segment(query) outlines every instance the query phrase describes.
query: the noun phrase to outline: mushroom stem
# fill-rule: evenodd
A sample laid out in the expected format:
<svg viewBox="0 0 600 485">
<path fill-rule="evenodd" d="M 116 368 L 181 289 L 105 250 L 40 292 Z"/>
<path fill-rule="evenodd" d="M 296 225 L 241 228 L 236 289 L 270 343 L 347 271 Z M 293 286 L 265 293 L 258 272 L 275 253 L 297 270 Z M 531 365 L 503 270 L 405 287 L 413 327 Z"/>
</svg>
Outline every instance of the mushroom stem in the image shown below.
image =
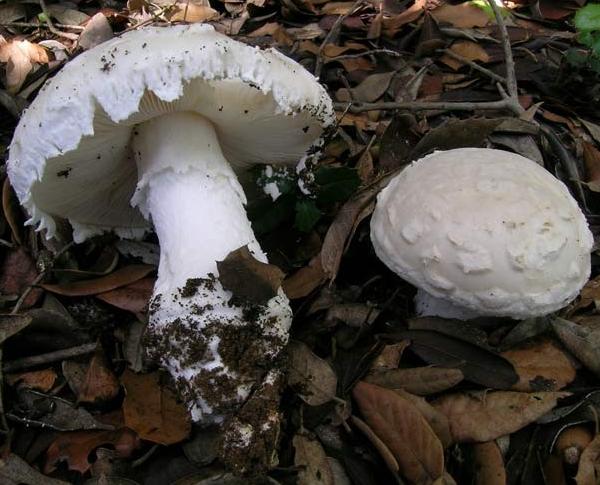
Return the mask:
<svg viewBox="0 0 600 485">
<path fill-rule="evenodd" d="M 224 290 L 218 279 L 217 261 L 225 259 L 230 252 L 246 245 L 258 261 L 268 262 L 255 237 L 244 208 L 245 196 L 232 169 L 223 155 L 213 125 L 202 117 L 191 113 L 174 113 L 140 124 L 135 128 L 132 146 L 138 167 L 138 186 L 132 201 L 153 224 L 160 242 L 161 252 L 158 276 L 150 306 L 147 352 L 171 373 L 179 390 L 189 404 L 195 421 L 220 422 L 240 405 L 274 365 L 277 357 L 286 342 L 291 315 L 288 301 L 282 291 L 263 306 L 231 302 L 231 292 Z"/>
</svg>

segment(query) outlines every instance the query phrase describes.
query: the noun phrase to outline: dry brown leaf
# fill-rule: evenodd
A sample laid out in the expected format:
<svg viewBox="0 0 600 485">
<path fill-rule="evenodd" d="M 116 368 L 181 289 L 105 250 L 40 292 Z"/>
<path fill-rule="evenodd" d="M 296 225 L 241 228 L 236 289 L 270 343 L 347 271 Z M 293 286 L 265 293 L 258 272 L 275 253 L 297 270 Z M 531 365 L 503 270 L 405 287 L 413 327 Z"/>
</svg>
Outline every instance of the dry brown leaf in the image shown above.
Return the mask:
<svg viewBox="0 0 600 485">
<path fill-rule="evenodd" d="M 150 273 L 155 270 L 154 266 L 140 264 L 138 265 L 131 265 L 118 269 L 109 275 L 94 279 L 56 284 L 47 284 L 39 285 L 48 291 L 65 296 L 82 296 L 95 295 L 109 291 L 128 285 L 145 277 Z"/>
<path fill-rule="evenodd" d="M 5 3 L 0 6 L 0 23 L 5 24 L 16 21 L 22 18 L 26 17 L 27 11 L 26 13 L 25 5 L 21 3 Z"/>
<path fill-rule="evenodd" d="M 600 482 L 600 434 L 597 434 L 590 444 L 586 447 L 581 455 L 577 474 L 575 477 L 575 482 L 579 485 L 598 485 Z"/>
<path fill-rule="evenodd" d="M 17 385 L 32 389 L 38 390 L 42 392 L 47 392 L 52 389 L 57 378 L 56 372 L 52 369 L 45 369 L 43 370 L 33 371 L 16 374 L 10 374 L 5 377 L 9 385 L 13 386 Z"/>
<path fill-rule="evenodd" d="M 387 446 L 366 423 L 356 416 L 353 415 L 350 417 L 353 424 L 363 433 L 376 449 L 388 468 L 392 473 L 396 474 L 401 470 L 397 460 Z"/>
<path fill-rule="evenodd" d="M 293 444 L 295 451 L 294 463 L 299 469 L 297 479 L 297 485 L 315 485 L 319 484 L 326 485 L 334 485 L 333 475 L 325 452 L 319 442 L 299 434 L 296 434 L 293 439 Z"/>
<path fill-rule="evenodd" d="M 300 269 L 285 279 L 282 284 L 283 289 L 289 299 L 297 299 L 307 296 L 324 282 L 326 278 L 324 271 L 321 265 L 321 256 L 319 254 L 312 258 L 308 265 Z"/>
<path fill-rule="evenodd" d="M 336 97 L 338 101 L 345 102 L 355 101 L 364 102 L 374 102 L 381 97 L 385 93 L 389 86 L 391 81 L 395 74 L 395 70 L 390 72 L 373 74 L 369 76 L 357 86 L 351 89 L 341 88 L 336 92 Z"/>
<path fill-rule="evenodd" d="M 586 367 L 598 375 L 600 375 L 600 327 L 592 325 L 589 328 L 558 317 L 555 317 L 551 323 L 554 331 L 564 346 Z"/>
<path fill-rule="evenodd" d="M 372 363 L 370 369 L 372 373 L 374 373 L 389 370 L 397 369 L 404 351 L 410 344 L 410 340 L 403 340 L 397 343 L 385 345 L 380 353 Z"/>
<path fill-rule="evenodd" d="M 444 452 L 441 443 L 425 419 L 416 407 L 410 402 L 392 391 L 361 381 L 354 387 L 353 395 L 367 423 L 392 453 L 398 462 L 402 474 L 413 483 L 422 484 L 432 483 L 441 478 L 444 471 Z"/>
<path fill-rule="evenodd" d="M 328 15 L 345 15 L 350 14 L 352 10 L 355 2 L 332 2 L 330 1 L 323 5 L 321 9 L 321 14 Z"/>
<path fill-rule="evenodd" d="M 97 401 L 108 401 L 116 397 L 120 390 L 120 384 L 116 376 L 108 367 L 102 349 L 99 347 L 94 355 L 91 359 L 81 385 L 78 390 L 77 395 L 79 402 L 93 403 Z"/>
<path fill-rule="evenodd" d="M 489 54 L 486 51 L 481 45 L 475 42 L 467 40 L 460 40 L 453 43 L 450 49 L 452 52 L 470 61 L 479 61 L 484 63 L 489 62 L 490 58 Z M 463 62 L 445 53 L 440 60 L 453 69 L 456 70 L 460 69 L 464 64 Z"/>
<path fill-rule="evenodd" d="M 457 393 L 443 396 L 432 403 L 434 407 L 444 414 L 448 419 L 453 439 L 457 442 L 485 442 L 493 440 L 501 436 L 511 434 L 528 425 L 555 407 L 558 399 L 569 396 L 568 392 L 552 392 L 524 393 L 508 391 L 486 392 L 479 392 Z"/>
<path fill-rule="evenodd" d="M 91 17 L 85 26 L 78 40 L 78 44 L 84 49 L 88 50 L 112 38 L 113 36 L 113 32 L 108 20 L 104 14 L 100 12 Z"/>
<path fill-rule="evenodd" d="M 512 390 L 529 392 L 544 391 L 553 391 L 560 390 L 575 379 L 576 371 L 569 357 L 550 340 L 545 340 L 527 346 L 521 349 L 510 350 L 500 354 L 512 363 L 519 377 L 519 381 L 513 386 Z"/>
<path fill-rule="evenodd" d="M 439 7 L 430 12 L 438 22 L 448 23 L 457 28 L 464 29 L 479 27 L 483 27 L 488 24 L 490 19 L 484 10 L 473 5 L 469 2 L 454 5 L 453 4 L 445 3 Z"/>
<path fill-rule="evenodd" d="M 10 227 L 13 237 L 17 244 L 22 245 L 21 233 L 22 227 L 20 205 L 8 178 L 8 177 L 3 181 L 2 192 L 2 205 L 4 216 Z"/>
<path fill-rule="evenodd" d="M 198 23 L 205 22 L 216 19 L 219 15 L 219 13 L 208 5 L 199 4 L 192 1 L 188 2 L 186 1 L 182 1 L 176 3 L 172 14 L 169 15 L 169 20 L 174 21 L 183 21 L 193 23 Z"/>
<path fill-rule="evenodd" d="M 322 55 L 329 58 L 333 58 L 341 55 L 346 54 L 350 51 L 358 51 L 358 52 L 367 50 L 367 47 L 363 44 L 355 42 L 347 42 L 342 46 L 335 44 L 330 43 L 325 45 L 322 50 Z M 318 54 L 318 47 L 317 52 Z"/>
<path fill-rule="evenodd" d="M 384 17 L 382 21 L 383 33 L 388 37 L 392 37 L 398 33 L 404 25 L 415 21 L 424 13 L 427 0 L 415 0 L 414 4 L 399 14 L 388 17 Z"/>
<path fill-rule="evenodd" d="M 594 437 L 588 426 L 582 425 L 575 425 L 564 429 L 559 435 L 555 442 L 554 446 L 553 453 L 561 458 L 563 462 L 569 465 L 576 465 L 579 461 L 582 453 L 592 441 Z"/>
<path fill-rule="evenodd" d="M 15 94 L 19 92 L 27 76 L 32 70 L 35 64 L 48 63 L 50 60 L 48 53 L 43 47 L 25 40 L 14 40 L 7 42 L 0 37 L 0 62 L 6 63 L 6 76 L 5 85 L 8 92 Z"/>
<path fill-rule="evenodd" d="M 475 470 L 475 485 L 505 485 L 507 482 L 506 472 L 503 459 L 502 454 L 496 442 L 492 441 L 489 442 L 473 444 L 473 450 Z"/>
<path fill-rule="evenodd" d="M 337 376 L 329 364 L 325 361 L 314 354 L 304 343 L 297 341 L 291 341 L 288 347 L 289 360 L 288 365 L 288 385 L 294 388 L 300 397 L 308 404 L 312 406 L 316 406 L 327 403 L 334 398 L 336 394 L 337 382 Z"/>
<path fill-rule="evenodd" d="M 254 256 L 246 245 L 229 253 L 225 259 L 217 262 L 220 282 L 225 289 L 231 291 L 234 296 L 257 304 L 265 304 L 276 295 L 285 275 L 277 266 L 259 261 Z"/>
<path fill-rule="evenodd" d="M 585 164 L 586 174 L 585 182 L 588 188 L 595 192 L 600 192 L 600 151 L 593 144 L 586 141 L 582 141 L 583 149 L 583 156 Z"/>
<path fill-rule="evenodd" d="M 434 367 L 421 367 L 417 368 L 395 369 L 369 374 L 365 379 L 365 381 L 384 387 L 391 389 L 403 389 L 410 393 L 423 396 L 437 393 L 451 388 L 456 385 L 464 379 L 463 373 L 458 369 L 453 369 Z"/>
<path fill-rule="evenodd" d="M 35 263 L 32 258 L 23 247 L 18 247 L 9 251 L 0 266 L 0 293 L 7 295 L 20 296 L 24 291 L 28 287 L 34 282 L 38 275 Z M 33 288 L 22 303 L 22 308 L 29 308 L 35 304 L 43 292 L 37 288 Z"/>
<path fill-rule="evenodd" d="M 191 424 L 189 414 L 185 406 L 177 401 L 173 392 L 159 384 L 159 377 L 157 373 L 147 374 L 135 374 L 127 369 L 121 377 L 121 381 L 126 391 L 126 395 L 123 405 L 123 409 L 126 426 L 134 430 L 143 439 L 165 445 L 177 443 L 187 438 L 191 430 Z"/>
<path fill-rule="evenodd" d="M 546 479 L 545 485 L 567 485 L 565 471 L 563 461 L 558 457 L 554 455 L 550 455 L 544 464 L 543 470 L 545 479 Z"/>
<path fill-rule="evenodd" d="M 55 441 L 51 444 L 46 453 L 46 461 L 43 472 L 47 474 L 54 471 L 58 462 L 66 461 L 69 469 L 84 474 L 90 469 L 89 455 L 97 448 L 103 445 L 113 445 L 117 457 L 128 458 L 140 445 L 140 440 L 133 431 L 124 428 L 114 431 L 80 431 L 60 433 Z"/>
<path fill-rule="evenodd" d="M 155 281 L 155 277 L 146 277 L 135 282 L 129 285 L 96 295 L 97 298 L 111 305 L 121 309 L 135 313 L 144 313 L 147 309 L 148 303 L 153 291 Z"/>
<path fill-rule="evenodd" d="M 440 440 L 444 448 L 446 448 L 452 444 L 452 439 L 449 424 L 446 416 L 436 409 L 423 398 L 412 394 L 402 390 L 396 389 L 394 392 L 410 402 L 420 411 Z"/>
</svg>

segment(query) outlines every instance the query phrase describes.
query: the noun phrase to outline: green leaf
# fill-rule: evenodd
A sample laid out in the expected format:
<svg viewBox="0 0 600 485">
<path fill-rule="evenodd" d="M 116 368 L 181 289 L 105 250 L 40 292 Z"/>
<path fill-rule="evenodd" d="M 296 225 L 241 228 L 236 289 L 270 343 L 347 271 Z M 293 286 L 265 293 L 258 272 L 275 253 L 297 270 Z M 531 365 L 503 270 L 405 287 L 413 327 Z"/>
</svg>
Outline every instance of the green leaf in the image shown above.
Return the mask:
<svg viewBox="0 0 600 485">
<path fill-rule="evenodd" d="M 344 167 L 320 167 L 315 173 L 315 182 L 317 186 L 316 190 L 318 201 L 325 204 L 347 200 L 356 190 L 360 184 L 360 179 L 355 169 Z"/>
<path fill-rule="evenodd" d="M 596 31 L 600 30 L 600 4 L 596 3 L 597 4 L 589 4 L 578 11 L 575 16 L 575 25 L 578 30 L 582 32 L 589 31 Z"/>
<path fill-rule="evenodd" d="M 269 199 L 264 199 L 248 208 L 247 212 L 252 224 L 255 234 L 260 235 L 270 232 L 285 221 L 291 219 L 293 216 L 296 197 L 295 194 L 284 194 L 274 202 Z"/>
<path fill-rule="evenodd" d="M 318 208 L 315 202 L 310 199 L 303 199 L 296 202 L 295 207 L 296 215 L 294 225 L 297 229 L 303 232 L 309 232 L 315 225 L 321 217 L 323 213 Z"/>
</svg>

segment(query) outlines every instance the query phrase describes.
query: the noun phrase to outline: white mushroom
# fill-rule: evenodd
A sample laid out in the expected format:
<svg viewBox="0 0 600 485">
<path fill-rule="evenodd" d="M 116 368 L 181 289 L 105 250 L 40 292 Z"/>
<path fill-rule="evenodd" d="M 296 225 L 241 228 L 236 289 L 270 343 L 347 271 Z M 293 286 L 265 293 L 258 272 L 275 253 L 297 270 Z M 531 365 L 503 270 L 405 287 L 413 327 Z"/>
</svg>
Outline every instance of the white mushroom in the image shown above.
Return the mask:
<svg viewBox="0 0 600 485">
<path fill-rule="evenodd" d="M 268 261 L 254 235 L 244 209 L 245 195 L 234 173 L 257 163 L 295 164 L 334 120 L 331 100 L 313 76 L 296 63 L 274 50 L 261 50 L 231 40 L 207 25 L 195 25 L 135 30 L 81 54 L 46 84 L 19 123 L 9 151 L 8 173 L 19 198 L 32 217 L 29 222 L 47 230 L 48 237 L 55 235 L 55 217 L 69 219 L 76 242 L 110 230 L 124 237 L 142 236 L 152 222 L 161 246 L 158 276 L 150 306 L 149 350 L 174 377 L 197 422 L 222 422 L 264 379 L 287 340 L 292 311 L 282 290 L 257 310 L 230 301 L 232 294 L 221 286 L 216 263 L 241 246 L 247 246 L 258 261 Z"/>
<path fill-rule="evenodd" d="M 416 161 L 397 175 L 379 195 L 371 223 L 371 237 L 377 256 L 392 270 L 418 288 L 417 309 L 420 314 L 466 319 L 478 316 L 501 316 L 519 318 L 544 315 L 560 309 L 576 297 L 590 276 L 590 256 L 593 240 L 584 216 L 565 185 L 533 161 L 509 152 L 490 149 L 464 148 L 434 153 Z"/>
</svg>

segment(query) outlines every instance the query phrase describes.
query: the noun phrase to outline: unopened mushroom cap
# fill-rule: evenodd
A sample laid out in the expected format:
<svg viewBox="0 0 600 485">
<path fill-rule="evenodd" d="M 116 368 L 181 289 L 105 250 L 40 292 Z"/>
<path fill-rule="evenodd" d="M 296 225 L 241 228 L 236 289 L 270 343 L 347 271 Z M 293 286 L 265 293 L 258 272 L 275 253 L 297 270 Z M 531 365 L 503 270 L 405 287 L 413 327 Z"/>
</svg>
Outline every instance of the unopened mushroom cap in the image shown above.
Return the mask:
<svg viewBox="0 0 600 485">
<path fill-rule="evenodd" d="M 378 257 L 400 276 L 433 296 L 476 311 L 480 315 L 506 316 L 516 318 L 547 314 L 559 309 L 575 298 L 590 276 L 590 256 L 593 240 L 584 216 L 565 185 L 536 163 L 519 155 L 499 150 L 464 148 L 431 154 L 413 163 L 392 180 L 379 195 L 371 223 L 371 238 Z"/>
<path fill-rule="evenodd" d="M 137 182 L 136 164 L 130 152 L 129 140 L 135 125 L 169 112 L 188 111 L 202 114 L 214 124 L 224 154 L 233 166 L 244 167 L 257 163 L 280 163 L 295 164 L 334 119 L 331 100 L 316 79 L 300 65 L 274 50 L 261 50 L 230 39 L 207 25 L 194 24 L 189 26 L 152 27 L 130 32 L 87 51 L 68 63 L 42 90 L 20 121 L 11 144 L 8 165 L 9 178 L 21 202 L 29 211 L 32 222 L 48 229 L 49 237 L 54 233 L 54 216 L 68 219 L 73 224 L 75 241 L 80 241 L 91 235 L 111 230 L 128 237 L 142 235 L 148 223 L 129 203 Z"/>
</svg>

